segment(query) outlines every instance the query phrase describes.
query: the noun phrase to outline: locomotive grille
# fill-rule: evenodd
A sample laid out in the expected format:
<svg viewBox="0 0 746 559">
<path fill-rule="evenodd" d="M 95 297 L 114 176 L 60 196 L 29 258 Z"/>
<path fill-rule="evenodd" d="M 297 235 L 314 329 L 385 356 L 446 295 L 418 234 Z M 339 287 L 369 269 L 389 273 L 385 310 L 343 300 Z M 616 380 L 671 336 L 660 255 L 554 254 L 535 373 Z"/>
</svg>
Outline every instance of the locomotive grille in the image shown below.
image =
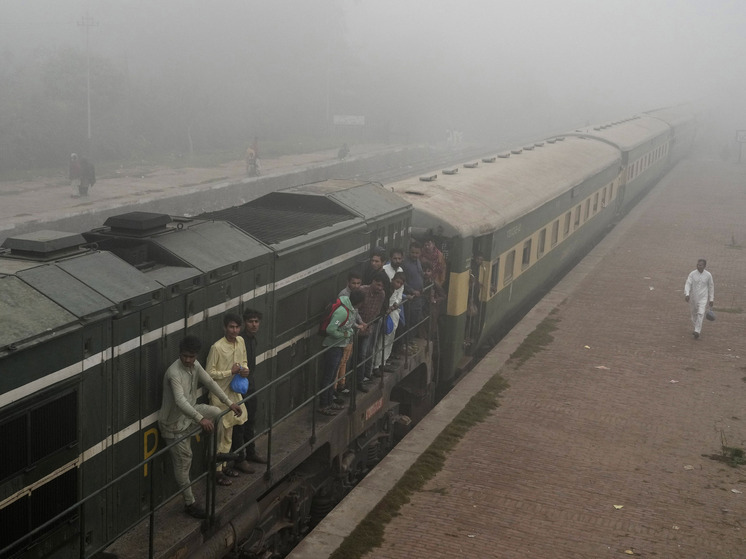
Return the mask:
<svg viewBox="0 0 746 559">
<path fill-rule="evenodd" d="M 355 217 L 356 216 L 326 197 L 283 193 L 271 193 L 261 198 L 240 206 L 203 214 L 198 217 L 203 219 L 228 221 L 266 244 L 274 244 L 318 230 Z"/>
<path fill-rule="evenodd" d="M 29 422 L 30 428 L 29 432 L 31 449 L 30 458 L 33 463 L 75 442 L 77 438 L 77 392 L 72 392 L 29 413 Z"/>
</svg>

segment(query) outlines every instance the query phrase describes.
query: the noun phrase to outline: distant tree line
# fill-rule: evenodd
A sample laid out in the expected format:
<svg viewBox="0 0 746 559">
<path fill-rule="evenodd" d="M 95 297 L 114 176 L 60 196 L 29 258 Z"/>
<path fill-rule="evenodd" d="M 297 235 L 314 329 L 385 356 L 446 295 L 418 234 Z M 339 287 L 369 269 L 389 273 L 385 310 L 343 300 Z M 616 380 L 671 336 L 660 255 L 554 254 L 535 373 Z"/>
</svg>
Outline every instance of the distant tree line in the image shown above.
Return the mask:
<svg viewBox="0 0 746 559">
<path fill-rule="evenodd" d="M 356 94 L 351 80 L 346 80 L 347 90 L 331 93 L 328 88 L 326 67 L 307 67 L 305 72 L 281 77 L 272 76 L 273 67 L 256 67 L 247 89 L 245 75 L 241 86 L 220 76 L 184 68 L 172 68 L 160 73 L 149 70 L 138 74 L 121 61 L 95 56 L 90 57 L 90 93 L 92 140 L 89 148 L 87 133 L 87 61 L 84 51 L 70 49 L 40 50 L 23 57 L 8 52 L 0 54 L 0 172 L 55 168 L 66 165 L 71 152 L 87 154 L 100 161 L 134 161 L 173 154 L 185 157 L 194 152 L 213 152 L 235 150 L 238 158 L 255 136 L 290 141 L 329 133 L 328 97 L 332 95 L 352 97 Z"/>
</svg>

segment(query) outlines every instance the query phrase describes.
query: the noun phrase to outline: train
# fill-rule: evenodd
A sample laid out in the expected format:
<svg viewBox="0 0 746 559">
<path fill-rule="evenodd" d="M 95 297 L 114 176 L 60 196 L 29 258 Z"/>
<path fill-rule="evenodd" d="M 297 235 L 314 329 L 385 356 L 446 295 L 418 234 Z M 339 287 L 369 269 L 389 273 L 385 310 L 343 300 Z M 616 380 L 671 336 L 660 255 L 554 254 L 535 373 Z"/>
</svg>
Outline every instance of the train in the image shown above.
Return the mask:
<svg viewBox="0 0 746 559">
<path fill-rule="evenodd" d="M 108 218 L 102 226 L 79 234 L 47 230 L 7 238 L 0 250 L 0 440 L 9 453 L 0 466 L 0 557 L 49 558 L 78 557 L 283 557 L 469 369 L 476 359 L 619 220 L 695 143 L 697 114 L 689 105 L 653 110 L 622 120 L 580 128 L 460 165 L 385 185 L 358 179 L 329 180 L 291 187 L 227 209 L 190 217 L 138 211 Z M 447 258 L 446 303 L 435 330 L 395 371 L 382 375 L 366 394 L 353 392 L 345 413 L 325 418 L 316 413 L 321 347 L 318 325 L 328 304 L 375 247 L 406 248 L 413 239 L 431 239 Z M 222 337 L 222 315 L 251 308 L 263 313 L 257 362 L 257 446 L 269 459 L 263 471 L 239 478 L 231 489 L 216 488 L 210 474 L 211 438 L 194 433 L 195 461 L 191 469 L 196 491 L 213 499 L 210 517 L 205 523 L 185 516 L 156 421 L 165 369 L 177 359 L 179 341 L 188 333 L 203 339 L 202 364 L 211 343 Z"/>
</svg>

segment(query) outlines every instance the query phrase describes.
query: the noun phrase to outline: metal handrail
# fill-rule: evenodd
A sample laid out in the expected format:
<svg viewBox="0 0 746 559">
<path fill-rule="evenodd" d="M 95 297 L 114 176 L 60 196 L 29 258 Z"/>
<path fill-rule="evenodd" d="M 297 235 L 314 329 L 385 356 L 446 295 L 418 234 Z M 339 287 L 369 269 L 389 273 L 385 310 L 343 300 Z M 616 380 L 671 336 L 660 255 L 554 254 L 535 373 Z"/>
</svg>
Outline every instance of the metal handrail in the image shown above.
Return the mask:
<svg viewBox="0 0 746 559">
<path fill-rule="evenodd" d="M 103 550 L 144 520 L 149 519 L 149 559 L 154 556 L 155 513 L 165 506 L 175 497 L 183 493 L 181 488 L 165 497 L 158 505 L 153 502 L 154 490 L 154 461 L 170 451 L 173 446 L 203 431 L 200 426 L 196 426 L 185 434 L 78 501 L 42 524 L 0 550 L 1 556 L 32 538 L 41 534 L 71 513 L 77 511 L 80 519 L 80 529 L 78 535 L 79 557 L 83 559 L 93 556 Z M 119 530 L 101 545 L 87 553 L 85 547 L 85 505 L 90 501 L 146 466 L 151 466 L 150 489 L 149 493 L 150 501 L 149 511 L 141 515 L 125 528 Z M 274 418 L 270 399 L 268 410 L 268 426 L 236 450 L 241 451 L 266 433 L 268 446 L 266 476 L 271 469 L 271 445 L 273 430 L 312 401 L 314 410 L 318 395 L 338 382 L 335 377 L 330 384 L 319 389 L 289 412 L 278 419 Z M 208 524 L 213 525 L 215 518 L 215 458 L 217 451 L 216 430 L 208 435 L 208 469 L 190 481 L 190 487 L 207 478 L 207 496 Z M 270 391 L 282 381 L 292 376 L 311 362 L 315 360 L 314 386 L 318 386 L 318 360 L 334 346 L 327 346 L 273 380 L 266 385 L 256 390 L 237 403 L 243 404 L 265 392 Z M 345 378 L 357 374 L 357 368 L 375 357 L 372 352 L 367 359 L 346 373 Z M 316 414 L 312 413 L 311 441 L 315 443 L 316 423 Z M 356 383 L 354 385 L 350 409 L 354 411 L 357 397 Z M 380 327 L 386 314 L 382 313 L 370 323 Z M 213 421 L 217 425 L 227 413 L 232 413 L 231 409 L 225 409 Z M 359 343 L 357 337 L 353 337 L 353 363 L 356 356 Z M 410 330 L 426 321 L 430 318 L 426 317 L 421 321 L 407 328 Z M 406 332 L 397 339 L 407 336 L 410 332 Z M 412 300 L 402 301 L 402 306 Z M 407 357 L 405 352 L 405 364 Z"/>
</svg>

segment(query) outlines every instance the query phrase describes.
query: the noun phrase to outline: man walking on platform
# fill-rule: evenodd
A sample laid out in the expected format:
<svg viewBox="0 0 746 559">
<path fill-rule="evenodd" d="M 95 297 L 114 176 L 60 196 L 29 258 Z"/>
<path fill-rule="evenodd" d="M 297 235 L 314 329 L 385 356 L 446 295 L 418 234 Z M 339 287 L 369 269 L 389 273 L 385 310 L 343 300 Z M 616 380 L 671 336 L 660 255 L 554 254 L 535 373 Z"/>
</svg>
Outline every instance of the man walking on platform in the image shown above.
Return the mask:
<svg viewBox="0 0 746 559">
<path fill-rule="evenodd" d="M 706 264 L 706 259 L 699 259 L 697 263 L 697 268 L 690 273 L 686 281 L 684 290 L 685 294 L 685 300 L 690 303 L 691 319 L 694 327 L 693 336 L 696 340 L 700 337 L 703 320 L 706 312 L 707 304 L 711 309 L 714 304 L 714 282 L 711 273 L 705 270 Z"/>
</svg>

